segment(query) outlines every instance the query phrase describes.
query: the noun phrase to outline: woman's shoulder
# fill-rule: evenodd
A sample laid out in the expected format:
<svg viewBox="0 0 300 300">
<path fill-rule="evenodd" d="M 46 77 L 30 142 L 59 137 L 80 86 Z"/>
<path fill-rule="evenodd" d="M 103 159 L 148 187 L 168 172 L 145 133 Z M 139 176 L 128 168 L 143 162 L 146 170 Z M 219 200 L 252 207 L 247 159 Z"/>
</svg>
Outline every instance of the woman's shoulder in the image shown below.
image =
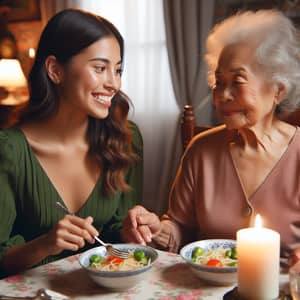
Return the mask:
<svg viewBox="0 0 300 300">
<path fill-rule="evenodd" d="M 129 128 L 132 133 L 132 134 L 136 134 L 140 135 L 140 133 L 141 135 L 140 130 L 138 126 L 134 121 L 130 120 L 128 120 L 128 124 Z"/>
<path fill-rule="evenodd" d="M 300 138 L 300 126 L 298 125 L 294 126 L 296 127 L 295 138 Z"/>
<path fill-rule="evenodd" d="M 293 144 L 297 145 L 295 146 L 299 151 L 300 149 L 300 126 L 296 126 L 296 130 L 294 135 L 289 144 L 289 145 L 293 145 Z"/>
<path fill-rule="evenodd" d="M 226 152 L 228 148 L 228 137 L 229 131 L 227 130 L 225 125 L 221 125 L 212 128 L 200 133 L 193 137 L 193 138 L 187 147 L 182 158 L 185 161 L 189 161 L 192 165 L 197 161 L 201 160 L 205 160 L 206 162 L 211 161 L 216 161 L 220 158 L 221 154 Z"/>
<path fill-rule="evenodd" d="M 188 146 L 188 148 L 209 147 L 222 144 L 227 140 L 228 130 L 227 130 L 225 125 L 220 125 L 211 128 L 200 133 L 194 136 Z"/>
<path fill-rule="evenodd" d="M 24 137 L 22 132 L 20 128 L 18 127 L 9 127 L 11 128 L 0 129 L 0 143 L 3 147 L 3 144 L 15 144 L 24 143 Z"/>
<path fill-rule="evenodd" d="M 20 129 L 16 127 L 12 127 L 12 128 L 1 129 L 0 132 L 0 156 L 1 164 L 2 168 L 9 168 L 7 169 L 13 168 L 13 166 L 19 162 L 20 158 L 20 153 L 21 149 L 23 149 L 25 145 L 25 141 L 21 131 Z"/>
<path fill-rule="evenodd" d="M 129 127 L 132 137 L 132 144 L 134 148 L 141 150 L 143 147 L 143 140 L 141 132 L 137 124 L 134 122 L 130 120 L 128 122 Z"/>
</svg>

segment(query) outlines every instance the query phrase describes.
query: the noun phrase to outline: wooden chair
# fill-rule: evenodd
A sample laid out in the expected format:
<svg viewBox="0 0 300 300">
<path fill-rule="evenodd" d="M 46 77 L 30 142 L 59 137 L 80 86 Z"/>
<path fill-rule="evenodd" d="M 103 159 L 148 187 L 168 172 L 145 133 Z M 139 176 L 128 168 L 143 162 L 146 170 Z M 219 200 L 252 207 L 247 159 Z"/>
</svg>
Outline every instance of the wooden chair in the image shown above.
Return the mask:
<svg viewBox="0 0 300 300">
<path fill-rule="evenodd" d="M 181 138 L 183 149 L 184 150 L 190 141 L 193 137 L 195 135 L 206 130 L 210 129 L 212 126 L 197 126 L 195 117 L 192 105 L 186 105 L 185 104 L 184 109 L 182 116 L 181 127 Z M 282 114 L 281 119 L 291 124 L 296 126 L 300 126 L 300 109 L 296 109 L 293 113 L 287 115 L 283 115 Z"/>
<path fill-rule="evenodd" d="M 283 115 L 282 114 L 281 119 L 291 124 L 291 125 L 300 126 L 300 109 L 298 109 L 293 112 L 289 114 Z"/>
<path fill-rule="evenodd" d="M 211 128 L 211 126 L 197 126 L 195 117 L 192 105 L 185 105 L 182 117 L 181 128 L 181 138 L 183 149 L 185 149 L 188 144 L 193 137 L 195 135 Z"/>
</svg>

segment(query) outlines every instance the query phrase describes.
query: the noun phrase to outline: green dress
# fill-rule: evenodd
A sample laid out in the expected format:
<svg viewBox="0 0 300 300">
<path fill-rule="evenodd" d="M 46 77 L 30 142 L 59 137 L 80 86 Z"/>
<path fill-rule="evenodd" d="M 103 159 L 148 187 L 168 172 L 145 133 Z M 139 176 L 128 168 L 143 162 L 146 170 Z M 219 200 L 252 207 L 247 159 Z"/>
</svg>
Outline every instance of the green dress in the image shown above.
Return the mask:
<svg viewBox="0 0 300 300">
<path fill-rule="evenodd" d="M 22 131 L 16 127 L 0 130 L 0 266 L 3 254 L 9 248 L 26 242 L 46 233 L 63 217 L 64 213 L 55 207 L 54 203 L 58 201 L 64 204 L 63 200 L 58 193 L 41 166 Z M 75 214 L 83 218 L 90 216 L 94 217 L 94 224 L 104 241 L 115 242 L 120 242 L 120 230 L 124 219 L 129 209 L 141 201 L 142 197 L 142 165 L 143 147 L 141 135 L 136 125 L 130 121 L 130 126 L 132 133 L 132 149 L 140 158 L 135 166 L 129 169 L 126 174 L 126 182 L 132 187 L 128 193 L 120 192 L 104 198 L 101 194 L 102 177 L 100 177 L 83 207 Z M 64 251 L 56 256 L 49 256 L 38 264 L 42 264 L 74 254 L 76 252 Z M 92 246 L 88 242 L 86 247 L 79 251 L 83 251 Z M 0 277 L 5 276 L 0 267 Z"/>
</svg>

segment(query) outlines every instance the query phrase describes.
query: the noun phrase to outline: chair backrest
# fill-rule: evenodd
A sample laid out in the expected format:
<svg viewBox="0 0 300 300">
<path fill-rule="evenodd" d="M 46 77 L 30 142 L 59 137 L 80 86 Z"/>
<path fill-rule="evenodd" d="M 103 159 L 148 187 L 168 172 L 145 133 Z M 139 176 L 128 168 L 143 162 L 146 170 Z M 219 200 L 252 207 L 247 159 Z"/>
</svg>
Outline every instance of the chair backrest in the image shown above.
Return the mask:
<svg viewBox="0 0 300 300">
<path fill-rule="evenodd" d="M 181 138 L 183 149 L 185 149 L 188 144 L 193 137 L 195 135 L 211 128 L 211 126 L 197 126 L 195 117 L 192 105 L 186 105 L 185 104 L 184 109 L 182 116 L 181 127 Z"/>
<path fill-rule="evenodd" d="M 183 149 L 185 149 L 188 144 L 193 137 L 195 135 L 199 133 L 209 129 L 213 127 L 211 126 L 197 126 L 195 117 L 192 105 L 185 105 L 184 108 L 182 115 L 181 128 L 181 138 Z M 289 114 L 281 116 L 281 119 L 293 125 L 300 126 L 300 109 L 298 109 L 293 112 Z"/>
<path fill-rule="evenodd" d="M 296 110 L 289 114 L 283 115 L 282 114 L 281 119 L 287 122 L 292 125 L 299 126 L 300 126 L 300 109 L 296 109 Z"/>
</svg>

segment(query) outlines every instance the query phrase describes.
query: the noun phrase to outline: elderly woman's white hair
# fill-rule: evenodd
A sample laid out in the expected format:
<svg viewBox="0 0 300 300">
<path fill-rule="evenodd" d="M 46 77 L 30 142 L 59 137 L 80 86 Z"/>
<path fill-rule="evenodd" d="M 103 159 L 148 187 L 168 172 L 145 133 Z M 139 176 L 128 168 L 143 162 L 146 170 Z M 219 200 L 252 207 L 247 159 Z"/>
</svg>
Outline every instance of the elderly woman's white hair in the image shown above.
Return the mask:
<svg viewBox="0 0 300 300">
<path fill-rule="evenodd" d="M 238 43 L 251 43 L 255 42 L 258 46 L 256 52 L 257 62 L 267 79 L 285 85 L 287 91 L 283 101 L 278 105 L 279 111 L 287 111 L 292 110 L 299 106 L 300 100 L 300 36 L 299 32 L 292 23 L 282 12 L 275 10 L 260 10 L 256 12 L 250 11 L 239 13 L 226 19 L 222 22 L 214 26 L 207 39 L 205 60 L 208 68 L 208 83 L 212 88 L 215 84 L 215 73 L 220 53 L 225 46 Z"/>
</svg>

